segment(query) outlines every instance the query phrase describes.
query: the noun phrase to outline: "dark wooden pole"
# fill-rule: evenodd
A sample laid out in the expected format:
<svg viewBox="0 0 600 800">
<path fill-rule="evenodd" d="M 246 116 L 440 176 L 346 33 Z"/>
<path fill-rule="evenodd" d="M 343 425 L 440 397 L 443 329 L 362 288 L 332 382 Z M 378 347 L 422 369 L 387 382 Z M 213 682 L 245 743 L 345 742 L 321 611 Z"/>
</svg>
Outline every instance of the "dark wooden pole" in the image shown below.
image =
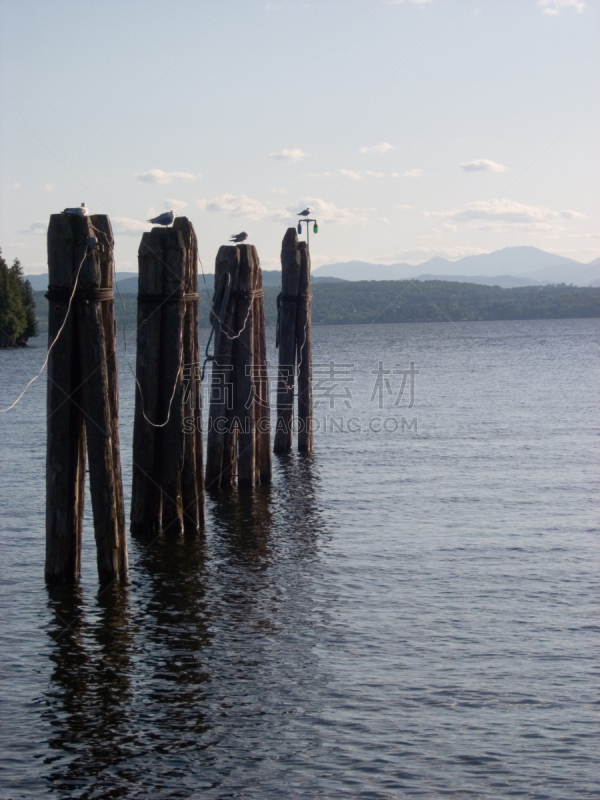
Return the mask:
<svg viewBox="0 0 600 800">
<path fill-rule="evenodd" d="M 254 288 L 256 267 L 255 247 L 243 244 L 239 246 L 240 258 L 238 288 L 235 294 L 236 305 L 235 322 L 236 337 L 233 343 L 234 387 L 234 419 L 237 427 L 238 451 L 238 487 L 243 488 L 253 487 L 256 482 L 255 463 L 255 422 L 253 385 L 255 377 L 254 326 Z"/>
<path fill-rule="evenodd" d="M 204 502 L 202 424 L 202 401 L 200 377 L 201 365 L 200 361 L 199 340 L 198 300 L 194 299 L 186 302 L 183 333 L 184 387 L 183 407 L 184 425 L 184 449 L 182 479 L 182 495 L 184 526 L 186 532 L 193 533 L 204 527 Z M 198 253 L 197 240 L 192 225 L 186 217 L 180 217 L 175 220 L 173 227 L 181 232 L 184 240 L 186 258 L 185 271 L 185 291 L 188 296 L 198 295 Z"/>
<path fill-rule="evenodd" d="M 269 408 L 262 272 L 256 248 L 251 245 L 220 248 L 215 265 L 215 289 L 212 318 L 215 329 L 215 338 L 208 434 L 206 485 L 211 490 L 232 488 L 236 481 L 239 488 L 251 488 L 259 483 L 269 483 L 271 479 Z"/>
<path fill-rule="evenodd" d="M 199 360 L 197 274 L 197 241 L 191 222 L 183 217 L 177 219 L 172 228 L 156 228 L 142 237 L 139 254 L 138 335 L 136 372 L 137 384 L 134 433 L 131 526 L 135 533 L 151 535 L 161 530 L 173 534 L 198 531 L 204 520 L 201 426 L 196 423 L 201 413 L 198 367 Z"/>
<path fill-rule="evenodd" d="M 279 454 L 290 452 L 292 447 L 293 408 L 297 343 L 296 331 L 297 325 L 297 310 L 301 265 L 296 228 L 288 228 L 282 243 L 281 259 L 282 267 L 282 291 L 279 297 L 278 332 L 279 359 L 277 397 L 277 419 L 274 444 L 274 452 Z"/>
<path fill-rule="evenodd" d="M 163 299 L 160 306 L 161 315 L 160 372 L 158 379 L 158 405 L 160 422 L 167 422 L 159 431 L 158 461 L 155 465 L 155 473 L 161 486 L 162 501 L 161 518 L 161 528 L 173 535 L 183 532 L 183 507 L 181 481 L 183 462 L 183 430 L 182 407 L 183 385 L 183 326 L 185 310 L 184 303 L 177 300 L 184 294 L 185 278 L 184 274 L 185 250 L 182 234 L 173 229 L 166 228 L 162 232 Z"/>
<path fill-rule="evenodd" d="M 47 393 L 46 533 L 45 577 L 48 582 L 74 582 L 80 577 L 85 465 L 85 431 L 83 422 L 81 392 L 81 372 L 75 314 L 71 311 L 60 336 L 49 355 Z M 49 292 L 48 347 L 53 344 L 66 317 L 76 259 L 81 261 L 86 251 L 85 242 L 76 249 L 77 230 L 73 230 L 72 220 L 64 215 L 52 215 L 48 232 L 49 287 L 61 289 L 63 294 Z"/>
<path fill-rule="evenodd" d="M 87 217 L 52 214 L 48 234 L 50 319 L 49 338 L 54 341 L 65 318 L 72 289 L 77 284 L 69 318 L 50 357 L 48 378 L 47 521 L 46 577 L 48 582 L 73 581 L 79 577 L 86 441 L 87 445 L 99 578 L 103 583 L 126 576 L 127 558 L 118 428 L 118 392 L 114 308 L 112 293 L 114 239 L 108 218 L 102 215 Z"/>
<path fill-rule="evenodd" d="M 312 388 L 312 352 L 311 307 L 310 257 L 307 244 L 301 241 L 298 245 L 300 256 L 300 268 L 296 336 L 298 372 L 298 451 L 303 452 L 313 452 Z"/>
<path fill-rule="evenodd" d="M 233 364 L 232 359 L 235 303 L 232 297 L 223 309 L 217 308 L 213 305 L 214 341 L 214 360 L 212 364 L 212 373 L 207 442 L 207 455 L 205 484 L 207 489 L 212 491 L 222 488 L 228 488 L 231 484 L 231 453 L 232 445 L 229 430 L 233 408 Z M 215 264 L 215 289 L 214 302 L 218 304 L 220 299 L 219 292 L 226 294 L 237 289 L 240 257 L 239 249 L 234 246 L 221 246 L 218 252 Z"/>
<path fill-rule="evenodd" d="M 257 429 L 257 458 L 258 478 L 262 485 L 269 484 L 272 479 L 271 447 L 270 438 L 270 407 L 267 363 L 265 317 L 264 312 L 263 281 L 262 270 L 258 269 L 256 273 L 257 277 L 255 304 L 255 356 L 257 364 L 257 373 L 255 379 L 255 417 Z"/>
<path fill-rule="evenodd" d="M 162 265 L 161 228 L 154 228 L 151 232 L 143 234 L 138 253 L 139 276 L 138 281 L 136 388 L 133 445 L 132 494 L 130 521 L 132 533 L 150 535 L 157 532 L 160 526 L 161 508 L 161 492 L 154 465 L 157 458 L 158 430 L 152 423 L 160 423 L 158 411 L 158 379 L 160 372 L 161 313 L 156 298 L 162 297 Z"/>
</svg>

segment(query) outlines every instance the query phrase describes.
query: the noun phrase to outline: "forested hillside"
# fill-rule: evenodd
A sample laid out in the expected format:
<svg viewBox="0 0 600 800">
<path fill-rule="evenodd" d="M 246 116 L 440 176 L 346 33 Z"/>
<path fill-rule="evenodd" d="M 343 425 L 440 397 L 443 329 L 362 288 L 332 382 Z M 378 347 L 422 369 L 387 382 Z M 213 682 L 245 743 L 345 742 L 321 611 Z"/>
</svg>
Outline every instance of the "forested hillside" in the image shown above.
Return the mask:
<svg viewBox="0 0 600 800">
<path fill-rule="evenodd" d="M 476 320 L 502 320 L 600 317 L 600 288 L 583 288 L 563 285 L 553 286 L 530 286 L 505 289 L 498 287 L 436 280 L 428 281 L 377 281 L 321 283 L 312 286 L 312 311 L 314 324 L 358 324 Z M 116 294 L 115 311 L 118 323 L 131 330 L 135 329 L 137 304 L 135 294 Z M 267 326 L 274 324 L 277 316 L 276 303 L 279 286 L 265 286 L 265 310 Z M 200 325 L 207 328 L 211 293 L 200 287 Z M 46 330 L 47 302 L 43 292 L 35 292 L 35 298 L 41 330 Z"/>
</svg>

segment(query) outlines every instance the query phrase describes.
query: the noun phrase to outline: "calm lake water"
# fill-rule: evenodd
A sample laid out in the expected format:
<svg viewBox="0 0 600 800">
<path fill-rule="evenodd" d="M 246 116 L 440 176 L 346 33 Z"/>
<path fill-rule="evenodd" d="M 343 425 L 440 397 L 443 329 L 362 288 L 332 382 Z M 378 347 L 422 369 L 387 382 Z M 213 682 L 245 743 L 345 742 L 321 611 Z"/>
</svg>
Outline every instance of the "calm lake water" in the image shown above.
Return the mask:
<svg viewBox="0 0 600 800">
<path fill-rule="evenodd" d="M 195 540 L 130 541 L 130 584 L 98 593 L 89 498 L 86 507 L 84 574 L 81 590 L 47 590 L 43 581 L 45 492 L 45 379 L 35 384 L 14 412 L 0 417 L 2 458 L 1 661 L 3 684 L 1 797 L 86 798 L 600 798 L 598 762 L 598 472 L 600 320 L 561 320 L 327 327 L 314 329 L 319 404 L 314 456 L 275 459 L 273 485 L 250 496 L 208 501 L 206 535 Z M 1 406 L 7 405 L 42 362 L 45 352 L 42 342 L 24 351 L 0 351 Z M 121 346 L 121 437 L 127 503 L 130 495 L 133 381 Z"/>
</svg>

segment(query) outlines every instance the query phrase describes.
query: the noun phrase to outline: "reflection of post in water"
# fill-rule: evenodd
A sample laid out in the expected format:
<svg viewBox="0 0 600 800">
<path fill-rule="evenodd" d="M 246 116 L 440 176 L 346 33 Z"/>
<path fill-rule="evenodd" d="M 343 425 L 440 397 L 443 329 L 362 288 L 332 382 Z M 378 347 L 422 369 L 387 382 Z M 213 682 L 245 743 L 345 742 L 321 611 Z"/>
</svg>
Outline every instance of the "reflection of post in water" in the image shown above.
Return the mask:
<svg viewBox="0 0 600 800">
<path fill-rule="evenodd" d="M 218 527 L 226 533 L 229 547 L 236 556 L 246 561 L 255 562 L 267 559 L 269 548 L 269 535 L 273 521 L 272 500 L 272 489 L 269 485 L 258 487 L 254 493 L 241 493 L 237 496 L 231 495 L 222 497 L 214 506 L 214 517 Z"/>
<path fill-rule="evenodd" d="M 316 465 L 316 459 L 313 453 L 300 453 L 295 456 L 288 454 L 281 455 L 279 466 L 282 474 L 280 484 L 277 488 L 278 494 L 278 512 L 284 516 L 294 534 L 292 540 L 298 548 L 307 547 L 312 551 L 316 545 L 317 537 L 326 530 L 325 523 L 321 515 L 317 495 L 319 488 L 319 477 Z"/>
<path fill-rule="evenodd" d="M 207 731 L 205 690 L 210 678 L 202 661 L 202 652 L 210 644 L 209 621 L 205 597 L 205 544 L 201 537 L 182 537 L 175 540 L 161 537 L 140 552 L 139 564 L 141 571 L 147 573 L 145 582 L 150 588 L 150 593 L 141 618 L 139 633 L 146 644 L 143 666 L 144 703 L 152 706 L 152 738 L 148 746 L 162 757 L 175 744 L 178 753 L 186 749 L 197 749 L 201 746 L 199 736 Z"/>
<path fill-rule="evenodd" d="M 49 742 L 52 757 L 48 759 L 50 781 L 54 790 L 66 792 L 70 796 L 85 789 L 85 796 L 94 796 L 96 788 L 101 796 L 107 796 L 104 791 L 115 778 L 100 777 L 106 769 L 112 774 L 131 754 L 128 742 L 132 739 L 132 732 L 126 710 L 131 700 L 130 667 L 132 635 L 127 604 L 127 587 L 117 584 L 98 594 L 96 609 L 84 615 L 81 591 L 77 587 L 49 586 L 49 604 L 53 614 L 53 625 L 49 632 L 53 648 L 51 658 L 55 665 L 46 697 L 47 713 L 53 732 Z"/>
</svg>

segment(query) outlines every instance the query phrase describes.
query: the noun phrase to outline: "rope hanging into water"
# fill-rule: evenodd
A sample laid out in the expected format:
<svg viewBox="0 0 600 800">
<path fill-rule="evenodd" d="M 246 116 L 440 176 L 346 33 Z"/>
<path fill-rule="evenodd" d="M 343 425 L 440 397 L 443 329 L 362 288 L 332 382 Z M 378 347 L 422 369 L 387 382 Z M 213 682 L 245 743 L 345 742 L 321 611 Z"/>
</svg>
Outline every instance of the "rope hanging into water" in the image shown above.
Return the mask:
<svg viewBox="0 0 600 800">
<path fill-rule="evenodd" d="M 93 249 L 89 239 L 86 243 L 85 252 L 77 270 L 73 286 L 71 290 L 64 288 L 65 295 L 68 300 L 68 305 L 65 317 L 53 341 L 49 347 L 43 364 L 37 375 L 36 375 L 28 382 L 23 390 L 13 403 L 8 407 L 4 409 L 0 409 L 0 413 L 6 413 L 14 408 L 19 402 L 33 383 L 39 379 L 47 365 L 52 351 L 59 339 L 65 327 L 69 317 L 73 302 L 77 294 L 78 288 L 78 283 L 82 267 L 88 254 Z M 61 299 L 63 299 L 62 291 L 62 287 L 53 287 L 56 289 L 61 289 Z M 50 295 L 50 286 L 48 293 Z"/>
<path fill-rule="evenodd" d="M 212 307 L 209 320 L 212 328 L 205 350 L 205 358 L 202 369 L 201 380 L 204 380 L 207 363 L 216 361 L 216 355 L 209 355 L 209 350 L 216 328 L 230 340 L 238 339 L 244 331 L 249 319 L 253 300 L 264 296 L 263 290 L 231 290 L 231 276 L 229 272 L 223 272 L 213 295 Z M 230 335 L 225 328 L 224 320 L 230 298 L 248 300 L 248 309 L 241 329 L 235 335 Z"/>
</svg>

